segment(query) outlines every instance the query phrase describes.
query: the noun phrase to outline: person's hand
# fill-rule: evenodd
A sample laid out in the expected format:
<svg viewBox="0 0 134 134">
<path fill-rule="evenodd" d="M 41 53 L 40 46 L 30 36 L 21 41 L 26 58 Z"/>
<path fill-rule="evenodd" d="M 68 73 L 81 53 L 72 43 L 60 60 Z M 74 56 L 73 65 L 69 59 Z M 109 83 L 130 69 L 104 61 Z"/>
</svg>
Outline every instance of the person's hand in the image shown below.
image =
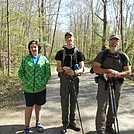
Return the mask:
<svg viewBox="0 0 134 134">
<path fill-rule="evenodd" d="M 71 69 L 70 71 L 66 73 L 66 74 L 70 76 L 74 76 L 75 74 L 73 70 Z"/>
<path fill-rule="evenodd" d="M 76 75 L 75 74 L 73 70 L 69 67 L 63 67 L 63 69 L 67 75 L 72 76 Z"/>
<path fill-rule="evenodd" d="M 109 73 L 108 76 L 109 78 L 113 78 L 115 76 L 111 73 Z"/>
<path fill-rule="evenodd" d="M 109 72 L 109 77 L 111 78 L 113 78 L 111 77 L 118 78 L 120 77 L 120 73 L 118 71 L 114 70 L 112 70 L 110 74 Z"/>
</svg>

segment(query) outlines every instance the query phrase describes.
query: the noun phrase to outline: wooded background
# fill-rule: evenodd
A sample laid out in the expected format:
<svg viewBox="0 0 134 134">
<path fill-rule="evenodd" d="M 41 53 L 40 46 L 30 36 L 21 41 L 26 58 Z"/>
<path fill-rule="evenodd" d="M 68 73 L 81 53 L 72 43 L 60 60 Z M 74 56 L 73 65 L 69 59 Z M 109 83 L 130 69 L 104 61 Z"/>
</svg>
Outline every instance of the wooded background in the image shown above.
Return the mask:
<svg viewBox="0 0 134 134">
<path fill-rule="evenodd" d="M 63 47 L 64 43 L 64 35 L 66 31 L 74 32 L 75 38 L 75 43 L 78 48 L 83 52 L 87 60 L 91 62 L 99 51 L 105 46 L 108 47 L 108 39 L 111 34 L 119 34 L 121 39 L 120 45 L 120 49 L 128 54 L 130 58 L 132 63 L 134 63 L 134 1 L 132 0 L 67 0 L 69 1 L 61 0 L 0 0 L 0 76 L 10 76 L 14 75 L 17 76 L 17 71 L 20 65 L 23 56 L 29 53 L 28 52 L 27 44 L 32 40 L 36 40 L 40 42 L 42 46 L 42 55 L 47 56 L 51 63 L 55 63 L 54 58 L 57 51 Z"/>
</svg>

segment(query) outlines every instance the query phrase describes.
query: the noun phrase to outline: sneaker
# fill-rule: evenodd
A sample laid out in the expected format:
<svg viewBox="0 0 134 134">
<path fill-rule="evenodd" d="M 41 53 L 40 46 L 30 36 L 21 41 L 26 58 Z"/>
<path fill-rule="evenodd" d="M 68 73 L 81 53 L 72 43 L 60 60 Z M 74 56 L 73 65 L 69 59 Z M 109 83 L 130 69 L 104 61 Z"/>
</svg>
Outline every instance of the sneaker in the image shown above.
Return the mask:
<svg viewBox="0 0 134 134">
<path fill-rule="evenodd" d="M 36 123 L 36 128 L 39 133 L 45 132 L 44 131 L 44 129 L 41 123 L 39 122 Z"/>
<path fill-rule="evenodd" d="M 117 134 L 115 130 L 111 127 L 106 127 L 106 132 L 109 134 Z"/>
<path fill-rule="evenodd" d="M 80 129 L 74 122 L 73 124 L 69 124 L 68 128 L 73 129 L 75 131 L 80 131 Z"/>
<path fill-rule="evenodd" d="M 31 129 L 28 128 L 24 129 L 24 134 L 30 134 L 30 130 Z"/>
</svg>

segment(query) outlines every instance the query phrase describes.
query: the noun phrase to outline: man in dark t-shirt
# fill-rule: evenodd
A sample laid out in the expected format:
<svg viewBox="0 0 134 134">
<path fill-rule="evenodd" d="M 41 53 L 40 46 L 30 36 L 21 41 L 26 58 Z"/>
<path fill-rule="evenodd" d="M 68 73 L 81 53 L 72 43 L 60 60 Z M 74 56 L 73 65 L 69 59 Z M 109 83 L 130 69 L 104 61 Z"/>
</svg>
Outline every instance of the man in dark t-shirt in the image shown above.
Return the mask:
<svg viewBox="0 0 134 134">
<path fill-rule="evenodd" d="M 96 122 L 96 126 L 97 134 L 103 134 L 107 133 L 104 131 L 106 131 L 110 134 L 116 134 L 116 132 L 112 127 L 112 126 L 115 122 L 114 118 L 113 111 L 112 101 L 110 97 L 111 91 L 109 86 L 108 80 L 112 80 L 115 96 L 115 101 L 113 102 L 116 102 L 114 109 L 116 113 L 115 114 L 117 113 L 118 105 L 119 105 L 119 101 L 122 89 L 122 86 L 124 78 L 131 75 L 131 65 L 130 61 L 128 57 L 125 53 L 121 52 L 118 50 L 119 44 L 120 39 L 118 35 L 111 35 L 109 39 L 109 49 L 99 52 L 95 59 L 93 67 L 94 72 L 98 74 L 99 74 L 98 85 L 97 100 L 98 106 L 97 104 Z M 105 61 L 103 61 L 104 59 L 104 51 L 108 51 L 107 56 L 105 55 L 106 56 Z M 108 103 L 109 104 L 109 108 L 108 105 Z"/>
<path fill-rule="evenodd" d="M 72 32 L 67 32 L 65 35 L 66 48 L 65 46 L 64 49 L 63 49 L 57 52 L 55 59 L 57 62 L 57 72 L 60 73 L 60 90 L 61 100 L 62 116 L 62 120 L 63 128 L 61 132 L 61 133 L 65 133 L 67 128 L 70 128 L 76 131 L 80 131 L 80 129 L 76 124 L 75 120 L 76 100 L 79 90 L 79 80 L 78 75 L 82 74 L 84 71 L 84 62 L 85 58 L 82 52 L 74 47 L 74 36 Z M 69 108 L 69 104 L 70 104 L 70 108 Z M 69 101 L 70 99 L 70 102 Z M 69 110 L 70 109 L 70 112 Z"/>
<path fill-rule="evenodd" d="M 79 50 L 77 50 L 76 54 L 77 52 L 77 61 L 74 60 L 76 59 L 72 59 L 72 68 L 70 64 L 71 56 L 69 55 L 67 55 L 64 60 L 64 62 L 62 66 L 63 68 L 63 66 L 70 67 L 71 67 L 72 70 L 74 70 L 74 68 L 75 64 L 79 64 L 79 62 L 84 61 L 84 57 L 82 52 Z M 58 51 L 55 57 L 55 60 L 58 60 L 62 62 L 63 58 L 63 49 L 59 51 Z M 66 52 L 66 54 L 73 54 L 74 52 L 75 47 L 69 49 L 66 47 L 64 48 Z"/>
</svg>

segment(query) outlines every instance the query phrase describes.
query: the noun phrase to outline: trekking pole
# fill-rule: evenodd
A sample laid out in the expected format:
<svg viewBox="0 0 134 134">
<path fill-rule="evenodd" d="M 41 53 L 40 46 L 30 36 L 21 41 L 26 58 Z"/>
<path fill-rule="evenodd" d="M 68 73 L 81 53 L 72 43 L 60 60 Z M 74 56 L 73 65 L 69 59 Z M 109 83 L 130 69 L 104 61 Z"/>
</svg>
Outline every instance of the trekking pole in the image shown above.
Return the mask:
<svg viewBox="0 0 134 134">
<path fill-rule="evenodd" d="M 82 125 L 82 120 L 80 112 L 79 105 L 77 99 L 76 91 L 75 84 L 73 78 L 71 79 L 72 83 L 75 96 L 75 99 L 77 107 L 79 118 L 81 126 L 82 132 L 82 134 L 84 134 L 83 123 Z"/>
<path fill-rule="evenodd" d="M 67 100 L 68 88 L 66 88 L 66 107 L 68 107 L 67 102 Z M 67 132 L 67 123 L 65 121 L 65 131 L 61 133 L 64 134 Z"/>
<path fill-rule="evenodd" d="M 114 126 L 115 130 L 117 133 L 118 134 L 119 134 L 119 127 L 117 115 L 116 101 L 115 92 L 114 93 L 115 88 L 114 90 L 113 80 L 112 79 L 108 77 L 109 84 L 110 92 L 110 98 L 111 102 L 112 110 L 114 121 Z"/>
</svg>

